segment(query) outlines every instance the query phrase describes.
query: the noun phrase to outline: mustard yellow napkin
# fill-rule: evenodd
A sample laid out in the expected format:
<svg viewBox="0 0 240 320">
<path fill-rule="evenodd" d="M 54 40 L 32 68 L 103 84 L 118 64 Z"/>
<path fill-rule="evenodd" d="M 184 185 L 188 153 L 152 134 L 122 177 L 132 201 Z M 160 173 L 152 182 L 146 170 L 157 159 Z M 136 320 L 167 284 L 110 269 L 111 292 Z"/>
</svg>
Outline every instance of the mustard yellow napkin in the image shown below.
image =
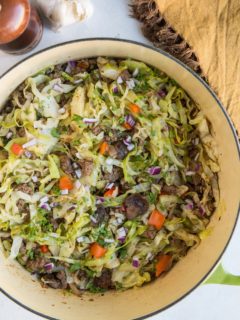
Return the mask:
<svg viewBox="0 0 240 320">
<path fill-rule="evenodd" d="M 175 30 L 185 39 L 194 50 L 199 59 L 202 70 L 208 80 L 210 85 L 217 94 L 230 115 L 239 133 L 240 133 L 240 0 L 156 0 L 161 13 Z"/>
</svg>

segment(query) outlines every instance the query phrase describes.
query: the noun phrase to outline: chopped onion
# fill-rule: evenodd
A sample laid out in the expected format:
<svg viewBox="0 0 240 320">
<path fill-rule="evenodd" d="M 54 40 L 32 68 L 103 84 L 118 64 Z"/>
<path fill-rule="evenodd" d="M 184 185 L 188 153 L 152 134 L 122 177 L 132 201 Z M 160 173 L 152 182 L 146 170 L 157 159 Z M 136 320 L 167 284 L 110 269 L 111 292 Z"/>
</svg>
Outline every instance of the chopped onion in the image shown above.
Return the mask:
<svg viewBox="0 0 240 320">
<path fill-rule="evenodd" d="M 78 151 L 75 155 L 78 159 L 81 159 L 81 155 Z"/>
<path fill-rule="evenodd" d="M 66 195 L 70 192 L 69 191 L 68 189 L 65 189 L 61 190 L 61 192 L 62 195 Z"/>
<path fill-rule="evenodd" d="M 79 169 L 77 170 L 75 170 L 75 175 L 76 173 L 77 178 L 80 178 L 82 174 L 81 170 Z"/>
<path fill-rule="evenodd" d="M 90 219 L 93 223 L 97 223 L 97 222 L 96 218 L 91 215 L 90 218 Z"/>
<path fill-rule="evenodd" d="M 44 204 L 40 205 L 41 208 L 48 211 L 51 211 L 51 208 L 49 204 L 47 203 L 42 203 Z"/>
<path fill-rule="evenodd" d="M 104 239 L 104 242 L 107 243 L 114 243 L 115 242 L 114 239 Z"/>
<path fill-rule="evenodd" d="M 58 206 L 58 203 L 56 202 L 52 202 L 51 204 L 50 202 L 50 207 L 53 208 Z"/>
<path fill-rule="evenodd" d="M 117 94 L 118 92 L 118 87 L 116 85 L 115 88 L 114 86 L 112 90 L 114 94 Z"/>
<path fill-rule="evenodd" d="M 52 263 L 48 263 L 44 265 L 44 269 L 47 271 L 52 271 L 53 267 L 54 269 L 54 264 Z"/>
<path fill-rule="evenodd" d="M 26 150 L 25 149 L 24 154 L 27 158 L 31 158 L 32 157 L 32 153 L 30 151 Z"/>
<path fill-rule="evenodd" d="M 203 216 L 204 216 L 206 212 L 204 207 L 201 205 L 200 204 L 199 211 L 200 215 Z"/>
<path fill-rule="evenodd" d="M 127 147 L 130 143 L 131 145 L 131 138 L 132 140 L 131 136 L 127 136 L 123 141 L 123 142 Z"/>
<path fill-rule="evenodd" d="M 195 138 L 194 143 L 196 145 L 200 144 L 199 143 L 199 138 Z"/>
<path fill-rule="evenodd" d="M 147 257 L 146 255 L 146 260 L 150 260 L 149 261 L 153 259 L 154 256 L 153 255 L 151 252 L 148 252 Z"/>
<path fill-rule="evenodd" d="M 40 203 L 44 203 L 49 201 L 49 197 L 48 196 L 44 196 L 44 197 L 40 199 Z"/>
<path fill-rule="evenodd" d="M 80 168 L 79 167 L 78 164 L 74 162 L 73 164 L 73 168 L 76 169 Z"/>
<path fill-rule="evenodd" d="M 53 90 L 57 92 L 62 93 L 64 92 L 64 90 L 61 85 L 62 84 L 56 83 L 55 83 L 52 88 Z"/>
<path fill-rule="evenodd" d="M 36 182 L 34 183 L 38 182 L 38 177 L 36 176 L 32 176 L 32 178 L 31 178 L 33 182 Z"/>
<path fill-rule="evenodd" d="M 135 121 L 133 117 L 131 115 L 127 115 L 125 118 L 126 123 L 127 123 L 132 127 L 136 126 L 135 125 Z"/>
<path fill-rule="evenodd" d="M 76 189 L 80 189 L 81 185 L 81 182 L 78 180 L 76 180 L 75 185 Z"/>
<path fill-rule="evenodd" d="M 117 79 L 117 83 L 120 84 L 124 83 L 123 82 L 122 76 L 121 78 L 120 75 Z"/>
<path fill-rule="evenodd" d="M 138 257 L 133 257 L 132 264 L 135 268 L 138 268 L 140 264 Z"/>
<path fill-rule="evenodd" d="M 122 224 L 123 220 L 123 219 L 119 217 L 118 219 L 117 217 L 117 221 L 118 225 Z"/>
<path fill-rule="evenodd" d="M 13 133 L 14 132 L 9 131 L 6 136 L 7 139 L 10 139 L 12 137 Z"/>
<path fill-rule="evenodd" d="M 156 175 L 160 174 L 161 170 L 161 168 L 156 166 L 157 167 L 151 167 L 147 170 L 150 175 Z"/>
<path fill-rule="evenodd" d="M 114 183 L 108 183 L 105 188 L 107 189 L 111 189 L 114 185 Z"/>
<path fill-rule="evenodd" d="M 128 151 L 132 151 L 134 149 L 135 145 L 133 144 L 129 144 L 127 147 Z"/>
<path fill-rule="evenodd" d="M 81 236 L 77 238 L 77 242 L 80 243 L 82 242 L 87 243 L 91 243 L 90 239 L 86 236 Z"/>
<path fill-rule="evenodd" d="M 128 80 L 126 82 L 127 86 L 130 90 L 134 88 L 135 87 L 135 83 L 133 79 Z"/>
<path fill-rule="evenodd" d="M 98 120 L 99 119 L 91 118 L 83 118 L 83 122 L 86 123 L 90 124 L 93 123 L 97 122 Z"/>
<path fill-rule="evenodd" d="M 31 147 L 37 144 L 37 139 L 33 139 L 28 142 L 22 145 L 22 146 L 24 149 L 30 147 Z"/>
<path fill-rule="evenodd" d="M 61 108 L 57 111 L 61 114 L 64 114 L 66 111 L 67 110 L 63 107 L 64 108 Z"/>
<path fill-rule="evenodd" d="M 65 72 L 69 73 L 73 72 L 72 71 L 76 66 L 76 61 L 69 61 L 67 64 L 67 66 L 65 70 Z"/>
<path fill-rule="evenodd" d="M 121 228 L 117 230 L 117 239 L 122 242 L 124 242 L 126 237 L 126 231 L 124 227 L 121 227 Z"/>
<path fill-rule="evenodd" d="M 78 79 L 74 81 L 74 84 L 78 84 L 84 81 L 82 80 L 84 79 Z"/>
<path fill-rule="evenodd" d="M 165 89 L 161 89 L 158 91 L 158 95 L 162 98 L 163 98 L 167 95 L 167 91 Z"/>
</svg>

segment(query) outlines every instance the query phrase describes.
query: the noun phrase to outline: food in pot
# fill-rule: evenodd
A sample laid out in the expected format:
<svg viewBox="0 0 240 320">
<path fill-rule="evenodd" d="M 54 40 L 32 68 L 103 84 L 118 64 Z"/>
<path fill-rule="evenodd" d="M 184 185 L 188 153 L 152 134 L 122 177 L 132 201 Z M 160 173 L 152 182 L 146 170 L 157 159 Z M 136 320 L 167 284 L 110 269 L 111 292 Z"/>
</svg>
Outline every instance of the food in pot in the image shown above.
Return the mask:
<svg viewBox="0 0 240 320">
<path fill-rule="evenodd" d="M 0 235 L 3 247 L 10 259 L 15 259 L 25 268 L 36 276 L 44 287 L 67 289 L 76 294 L 86 291 L 101 292 L 112 289 L 121 290 L 142 285 L 162 275 L 186 255 L 189 249 L 198 245 L 203 237 L 208 234 L 208 224 L 218 203 L 218 181 L 217 174 L 219 170 L 214 140 L 210 131 L 210 125 L 199 108 L 176 82 L 160 71 L 138 61 L 98 57 L 65 63 L 47 68 L 27 79 L 14 91 L 1 112 L 0 119 L 0 194 Z"/>
</svg>

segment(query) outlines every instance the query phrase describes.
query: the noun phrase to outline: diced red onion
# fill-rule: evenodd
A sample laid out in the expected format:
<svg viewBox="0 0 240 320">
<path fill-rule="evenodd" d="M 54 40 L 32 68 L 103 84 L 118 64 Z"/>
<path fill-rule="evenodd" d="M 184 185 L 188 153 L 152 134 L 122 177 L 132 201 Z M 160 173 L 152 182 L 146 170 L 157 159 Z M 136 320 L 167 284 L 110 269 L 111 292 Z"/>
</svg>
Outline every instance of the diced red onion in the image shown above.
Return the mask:
<svg viewBox="0 0 240 320">
<path fill-rule="evenodd" d="M 82 174 L 81 170 L 79 169 L 77 170 L 75 170 L 75 175 L 76 173 L 77 178 L 80 178 Z"/>
<path fill-rule="evenodd" d="M 124 83 L 123 82 L 122 76 L 121 78 L 120 75 L 117 79 L 117 83 L 120 84 Z"/>
<path fill-rule="evenodd" d="M 124 242 L 126 237 L 126 231 L 124 227 L 121 227 L 121 228 L 117 230 L 117 238 L 120 242 Z"/>
<path fill-rule="evenodd" d="M 131 115 L 127 115 L 125 118 L 125 122 L 127 123 L 132 127 L 136 126 L 135 125 L 135 121 L 134 119 Z"/>
<path fill-rule="evenodd" d="M 188 199 L 185 200 L 187 204 L 186 205 L 186 209 L 191 210 L 193 210 L 194 206 L 194 204 L 192 200 Z"/>
<path fill-rule="evenodd" d="M 104 197 L 100 197 L 96 200 L 96 204 L 100 204 L 104 202 L 105 201 Z"/>
<path fill-rule="evenodd" d="M 51 271 L 54 267 L 54 264 L 52 263 L 48 263 L 44 265 L 44 269 L 47 271 Z"/>
<path fill-rule="evenodd" d="M 135 87 L 135 83 L 133 79 L 129 79 L 131 80 L 127 80 L 126 83 L 127 87 L 131 90 Z"/>
<path fill-rule="evenodd" d="M 127 147 L 128 151 L 132 151 L 134 149 L 135 145 L 134 144 L 131 144 L 127 145 Z"/>
<path fill-rule="evenodd" d="M 9 131 L 6 136 L 7 139 L 10 139 L 12 137 L 13 133 L 14 132 Z"/>
<path fill-rule="evenodd" d="M 44 203 L 40 205 L 41 208 L 45 210 L 50 211 L 51 209 L 48 203 Z"/>
<path fill-rule="evenodd" d="M 69 192 L 69 190 L 67 189 L 63 189 L 65 190 L 61 190 L 61 194 L 63 195 L 67 195 Z"/>
<path fill-rule="evenodd" d="M 114 183 L 108 183 L 105 188 L 107 189 L 111 189 L 114 185 Z"/>
<path fill-rule="evenodd" d="M 53 208 L 58 206 L 58 203 L 56 202 L 52 202 L 51 204 L 50 202 L 50 207 Z"/>
<path fill-rule="evenodd" d="M 44 196 L 44 197 L 40 199 L 40 203 L 43 203 L 48 202 L 49 199 L 48 196 Z"/>
<path fill-rule="evenodd" d="M 81 185 L 81 182 L 78 180 L 76 180 L 75 185 L 76 189 L 80 189 Z"/>
<path fill-rule="evenodd" d="M 127 136 L 123 141 L 123 142 L 127 147 L 130 143 L 131 145 L 131 136 Z"/>
<path fill-rule="evenodd" d="M 27 148 L 31 147 L 37 144 L 37 140 L 35 139 L 33 139 L 22 145 L 22 146 L 24 149 Z"/>
<path fill-rule="evenodd" d="M 149 174 L 153 175 L 157 175 L 160 174 L 161 170 L 161 168 L 156 166 L 157 167 L 151 167 L 147 170 Z"/>
<path fill-rule="evenodd" d="M 38 177 L 36 176 L 32 176 L 32 181 L 36 183 L 37 181 L 38 183 Z"/>
<path fill-rule="evenodd" d="M 60 108 L 58 111 L 58 113 L 63 114 L 67 111 L 66 110 L 63 106 L 63 108 Z"/>
<path fill-rule="evenodd" d="M 65 72 L 70 73 L 72 72 L 72 69 L 76 67 L 76 61 L 69 61 L 67 64 L 67 66 L 65 70 Z"/>
<path fill-rule="evenodd" d="M 140 263 L 139 264 L 139 259 L 137 257 L 133 257 L 132 263 L 133 267 L 138 268 Z"/>
<path fill-rule="evenodd" d="M 162 98 L 163 98 L 167 95 L 167 91 L 165 89 L 161 89 L 158 91 L 158 95 Z"/>
<path fill-rule="evenodd" d="M 198 162 L 194 164 L 194 171 L 198 172 L 200 170 L 201 166 L 202 165 Z"/>
<path fill-rule="evenodd" d="M 24 154 L 27 158 L 31 158 L 32 157 L 32 153 L 30 151 L 26 150 L 25 150 Z"/>
<path fill-rule="evenodd" d="M 199 211 L 200 215 L 203 216 L 204 216 L 206 212 L 204 207 L 201 205 L 200 204 Z"/>
<path fill-rule="evenodd" d="M 98 119 L 92 118 L 84 118 L 83 121 L 84 123 L 88 123 L 89 124 L 94 123 L 98 121 Z"/>
<path fill-rule="evenodd" d="M 114 86 L 112 90 L 114 94 L 117 94 L 118 92 L 118 87 L 116 85 L 115 88 Z"/>
<path fill-rule="evenodd" d="M 80 168 L 79 167 L 78 164 L 74 162 L 73 164 L 73 168 L 76 169 Z"/>
<path fill-rule="evenodd" d="M 61 84 L 57 83 L 55 83 L 52 88 L 54 91 L 61 93 L 65 92 L 64 91 L 63 86 L 62 88 Z"/>
</svg>

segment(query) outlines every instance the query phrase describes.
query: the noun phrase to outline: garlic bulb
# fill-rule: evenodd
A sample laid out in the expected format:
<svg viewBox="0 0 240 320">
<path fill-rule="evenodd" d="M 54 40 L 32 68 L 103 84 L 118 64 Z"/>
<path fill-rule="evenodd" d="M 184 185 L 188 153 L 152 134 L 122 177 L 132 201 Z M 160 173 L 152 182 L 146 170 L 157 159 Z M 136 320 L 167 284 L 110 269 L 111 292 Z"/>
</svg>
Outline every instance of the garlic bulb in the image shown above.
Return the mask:
<svg viewBox="0 0 240 320">
<path fill-rule="evenodd" d="M 37 3 L 40 9 L 43 13 L 50 21 L 54 28 L 57 30 L 64 26 L 72 24 L 76 22 L 81 21 L 85 19 L 91 15 L 93 10 L 90 0 L 37 0 Z"/>
</svg>

